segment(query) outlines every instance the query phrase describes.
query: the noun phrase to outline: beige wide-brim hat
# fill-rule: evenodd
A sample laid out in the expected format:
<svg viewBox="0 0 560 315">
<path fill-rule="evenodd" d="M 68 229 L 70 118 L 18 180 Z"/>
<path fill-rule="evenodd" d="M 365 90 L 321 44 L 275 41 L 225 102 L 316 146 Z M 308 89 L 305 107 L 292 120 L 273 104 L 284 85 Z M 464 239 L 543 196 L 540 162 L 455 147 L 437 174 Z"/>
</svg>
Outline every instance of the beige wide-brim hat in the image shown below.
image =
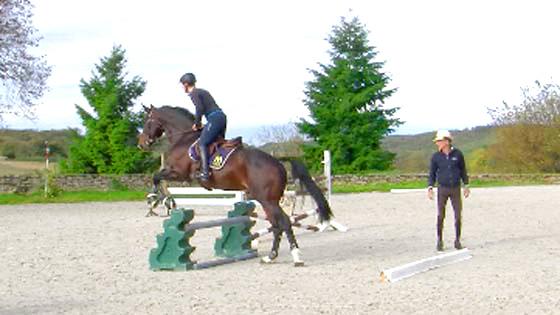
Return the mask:
<svg viewBox="0 0 560 315">
<path fill-rule="evenodd" d="M 434 142 L 447 139 L 451 141 L 452 141 L 453 137 L 452 139 L 451 133 L 447 130 L 440 130 L 438 131 L 437 132 L 435 138 L 433 139 L 433 143 Z"/>
</svg>

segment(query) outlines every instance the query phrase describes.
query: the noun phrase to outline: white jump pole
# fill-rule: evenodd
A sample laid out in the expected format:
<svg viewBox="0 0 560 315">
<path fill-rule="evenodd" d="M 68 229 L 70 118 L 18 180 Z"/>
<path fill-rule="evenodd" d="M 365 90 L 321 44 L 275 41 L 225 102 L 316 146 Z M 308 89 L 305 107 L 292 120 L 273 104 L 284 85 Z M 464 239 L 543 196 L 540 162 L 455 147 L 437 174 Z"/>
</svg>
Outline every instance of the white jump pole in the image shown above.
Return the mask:
<svg viewBox="0 0 560 315">
<path fill-rule="evenodd" d="M 50 150 L 49 146 L 48 141 L 46 141 L 44 142 L 45 146 L 45 168 L 46 172 L 44 190 L 44 196 L 47 197 L 48 195 L 48 187 L 49 167 L 49 160 Z"/>
<path fill-rule="evenodd" d="M 416 274 L 420 273 L 443 266 L 473 258 L 467 248 L 463 249 L 454 251 L 434 256 L 389 269 L 383 270 L 380 275 L 381 282 L 395 282 L 412 276 Z"/>
<path fill-rule="evenodd" d="M 322 162 L 324 165 L 324 174 L 326 178 L 327 198 L 328 203 L 331 204 L 332 187 L 331 166 L 331 156 L 329 150 L 324 150 L 324 158 Z M 332 228 L 341 232 L 347 232 L 349 228 L 332 219 L 328 222 L 324 222 L 318 226 L 321 233 L 329 227 L 333 227 Z"/>
<path fill-rule="evenodd" d="M 328 150 L 324 150 L 324 158 L 322 162 L 324 165 L 324 176 L 326 177 L 327 199 L 330 205 L 331 201 L 331 188 L 332 190 L 331 181 L 331 160 L 330 151 Z"/>
</svg>

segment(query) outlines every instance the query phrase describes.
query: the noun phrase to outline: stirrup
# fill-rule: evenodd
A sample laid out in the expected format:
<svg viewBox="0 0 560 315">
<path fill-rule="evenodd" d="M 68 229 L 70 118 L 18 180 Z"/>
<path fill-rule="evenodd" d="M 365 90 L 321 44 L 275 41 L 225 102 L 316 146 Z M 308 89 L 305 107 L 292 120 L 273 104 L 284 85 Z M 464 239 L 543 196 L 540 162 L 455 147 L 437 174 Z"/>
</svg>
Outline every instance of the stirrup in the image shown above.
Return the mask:
<svg viewBox="0 0 560 315">
<path fill-rule="evenodd" d="M 196 177 L 198 177 L 196 178 L 202 181 L 209 181 L 210 174 L 209 173 L 199 172 Z"/>
</svg>

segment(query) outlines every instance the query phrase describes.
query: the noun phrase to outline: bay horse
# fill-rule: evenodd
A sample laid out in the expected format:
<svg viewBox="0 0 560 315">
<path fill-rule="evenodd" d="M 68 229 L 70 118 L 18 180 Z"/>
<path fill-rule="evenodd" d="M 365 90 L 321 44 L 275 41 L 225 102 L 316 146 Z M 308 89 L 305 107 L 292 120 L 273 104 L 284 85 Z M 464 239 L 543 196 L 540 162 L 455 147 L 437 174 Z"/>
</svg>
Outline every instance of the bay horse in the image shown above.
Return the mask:
<svg viewBox="0 0 560 315">
<path fill-rule="evenodd" d="M 284 193 L 287 183 L 287 173 L 282 163 L 270 155 L 260 150 L 241 145 L 230 156 L 224 167 L 219 170 L 213 170 L 208 182 L 200 184 L 207 189 L 240 190 L 245 192 L 252 199 L 256 200 L 261 204 L 272 227 L 273 239 L 272 248 L 268 256 L 262 257 L 261 262 L 270 263 L 277 257 L 282 231 L 286 234 L 295 267 L 305 264 L 300 256 L 300 250 L 293 232 L 290 218 L 281 208 L 279 203 Z M 145 118 L 143 130 L 138 139 L 138 146 L 145 151 L 160 137 L 165 133 L 170 144 L 164 168 L 153 176 L 153 193 L 161 192 L 160 182 L 164 179 L 191 182 L 198 167 L 199 162 L 192 159 L 188 153 L 189 148 L 200 136 L 201 132 L 191 130 L 195 119 L 194 115 L 185 108 L 179 107 L 164 106 L 157 108 L 152 105 L 144 108 Z M 328 221 L 332 215 L 329 208 L 320 207 L 318 211 L 320 221 Z"/>
</svg>

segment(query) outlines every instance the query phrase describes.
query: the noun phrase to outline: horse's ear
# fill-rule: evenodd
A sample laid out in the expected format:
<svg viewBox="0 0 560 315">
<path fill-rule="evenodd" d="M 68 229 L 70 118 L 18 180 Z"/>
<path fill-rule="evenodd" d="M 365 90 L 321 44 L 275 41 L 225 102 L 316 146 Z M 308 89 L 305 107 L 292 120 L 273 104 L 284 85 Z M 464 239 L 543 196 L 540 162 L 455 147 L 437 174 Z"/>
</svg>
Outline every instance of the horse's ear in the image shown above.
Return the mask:
<svg viewBox="0 0 560 315">
<path fill-rule="evenodd" d="M 150 110 L 150 108 L 144 105 L 142 105 L 143 108 L 145 112 L 149 112 Z"/>
<path fill-rule="evenodd" d="M 153 104 L 150 104 L 150 110 L 153 110 L 155 108 Z"/>
</svg>

